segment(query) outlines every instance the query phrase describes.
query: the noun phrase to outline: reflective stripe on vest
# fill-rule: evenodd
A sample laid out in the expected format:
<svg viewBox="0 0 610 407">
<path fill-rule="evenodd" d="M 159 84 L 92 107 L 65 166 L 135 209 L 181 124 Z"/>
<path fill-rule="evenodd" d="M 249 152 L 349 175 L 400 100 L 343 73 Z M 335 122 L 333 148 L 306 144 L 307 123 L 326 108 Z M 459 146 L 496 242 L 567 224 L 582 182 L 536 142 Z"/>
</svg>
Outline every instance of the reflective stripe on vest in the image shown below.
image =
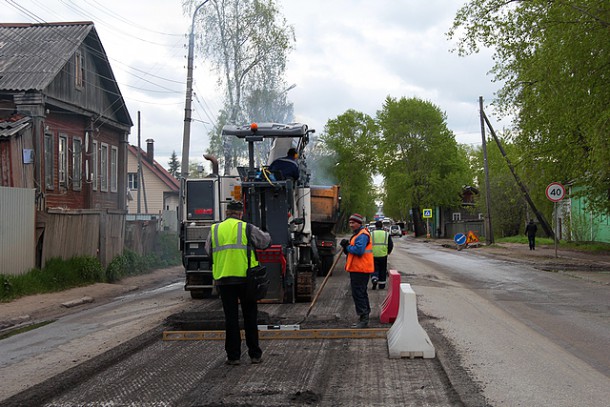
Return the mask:
<svg viewBox="0 0 610 407">
<path fill-rule="evenodd" d="M 374 230 L 371 235 L 372 239 L 373 253 L 374 257 L 386 257 L 388 254 L 388 238 L 389 234 L 384 230 Z"/>
<path fill-rule="evenodd" d="M 226 277 L 246 277 L 246 271 L 248 267 L 247 252 L 247 244 L 246 223 L 237 219 L 229 218 L 221 223 L 212 225 L 210 232 L 212 237 L 213 273 L 213 278 L 217 280 Z M 251 249 L 250 264 L 253 267 L 258 265 L 253 248 Z"/>
<path fill-rule="evenodd" d="M 355 239 L 361 235 L 361 234 L 365 234 L 369 236 L 368 242 L 363 255 L 359 256 L 349 253 L 348 252 L 345 269 L 349 272 L 374 273 L 374 260 L 372 246 L 372 240 L 368 231 L 366 228 L 362 228 L 359 233 L 353 236 L 350 240 L 350 245 L 354 245 Z"/>
</svg>

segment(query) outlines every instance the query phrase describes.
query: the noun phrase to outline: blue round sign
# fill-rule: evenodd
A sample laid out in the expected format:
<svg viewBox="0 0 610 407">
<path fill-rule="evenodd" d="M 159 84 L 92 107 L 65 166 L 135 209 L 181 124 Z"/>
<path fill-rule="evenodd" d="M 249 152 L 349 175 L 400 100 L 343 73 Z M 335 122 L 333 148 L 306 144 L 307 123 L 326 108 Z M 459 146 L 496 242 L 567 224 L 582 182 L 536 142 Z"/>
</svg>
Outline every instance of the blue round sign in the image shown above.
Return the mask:
<svg viewBox="0 0 610 407">
<path fill-rule="evenodd" d="M 458 245 L 462 245 L 466 243 L 466 239 L 467 239 L 466 235 L 462 233 L 459 233 L 454 236 L 454 240 Z"/>
</svg>

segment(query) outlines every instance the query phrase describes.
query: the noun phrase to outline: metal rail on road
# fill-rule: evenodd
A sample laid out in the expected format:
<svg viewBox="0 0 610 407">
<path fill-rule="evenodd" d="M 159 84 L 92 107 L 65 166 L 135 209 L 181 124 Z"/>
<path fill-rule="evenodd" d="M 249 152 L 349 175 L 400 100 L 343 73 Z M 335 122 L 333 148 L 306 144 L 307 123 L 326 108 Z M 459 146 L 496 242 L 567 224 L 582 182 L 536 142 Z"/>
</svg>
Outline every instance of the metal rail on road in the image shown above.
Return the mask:
<svg viewBox="0 0 610 407">
<path fill-rule="evenodd" d="M 369 329 L 317 329 L 295 330 L 265 330 L 259 331 L 259 339 L 264 340 L 299 339 L 386 339 L 388 328 L 371 328 Z M 181 341 L 204 340 L 225 340 L 225 331 L 219 331 L 163 331 L 163 341 Z M 244 332 L 242 329 L 241 334 L 244 339 Z"/>
</svg>

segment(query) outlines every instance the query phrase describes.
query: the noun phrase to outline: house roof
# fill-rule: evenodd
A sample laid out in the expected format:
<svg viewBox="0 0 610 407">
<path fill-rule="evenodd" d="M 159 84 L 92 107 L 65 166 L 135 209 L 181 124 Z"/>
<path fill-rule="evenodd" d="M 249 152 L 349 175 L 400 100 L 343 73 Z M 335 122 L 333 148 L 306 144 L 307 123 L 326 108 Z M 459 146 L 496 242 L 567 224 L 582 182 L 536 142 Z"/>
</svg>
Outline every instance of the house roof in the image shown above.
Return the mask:
<svg viewBox="0 0 610 407">
<path fill-rule="evenodd" d="M 146 158 L 148 153 L 140 148 L 140 152 L 142 159 L 141 161 L 143 166 L 147 168 L 164 183 L 174 192 L 178 193 L 180 186 L 179 181 L 174 177 L 163 167 L 155 160 L 150 161 Z M 138 146 L 128 145 L 128 151 L 135 157 L 137 157 L 138 151 Z"/>
<path fill-rule="evenodd" d="M 31 125 L 31 118 L 27 116 L 12 116 L 11 118 L 5 119 L 0 119 L 0 138 L 8 138 Z"/>
<path fill-rule="evenodd" d="M 92 21 L 84 21 L 82 22 L 61 22 L 33 24 L 29 23 L 0 23 L 0 90 L 15 92 L 34 90 L 42 92 L 48 87 L 79 48 L 84 44 L 93 57 L 101 80 L 113 105 L 121 106 L 118 117 L 121 122 L 127 123 L 131 126 L 132 122 L 117 84 L 106 54 Z"/>
</svg>

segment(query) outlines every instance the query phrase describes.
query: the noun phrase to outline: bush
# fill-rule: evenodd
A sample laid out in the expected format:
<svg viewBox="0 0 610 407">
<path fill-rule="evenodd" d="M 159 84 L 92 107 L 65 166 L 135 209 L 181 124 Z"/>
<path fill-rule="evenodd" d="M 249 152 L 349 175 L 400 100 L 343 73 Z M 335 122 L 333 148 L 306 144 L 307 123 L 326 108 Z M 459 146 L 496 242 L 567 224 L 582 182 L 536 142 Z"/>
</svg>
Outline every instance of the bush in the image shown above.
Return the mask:
<svg viewBox="0 0 610 407">
<path fill-rule="evenodd" d="M 119 255 L 112 260 L 106 269 L 105 278 L 105 282 L 112 283 L 118 281 L 125 275 L 125 270 L 127 262 L 124 255 Z"/>
<path fill-rule="evenodd" d="M 58 291 L 99 282 L 107 282 L 112 283 L 118 281 L 123 277 L 142 274 L 154 269 L 162 268 L 181 264 L 181 254 L 178 248 L 178 238 L 176 233 L 161 232 L 154 253 L 142 256 L 130 250 L 126 249 L 123 254 L 115 257 L 105 270 L 96 258 L 88 256 L 79 256 L 66 260 L 58 258 L 49 259 L 42 269 L 33 269 L 23 275 L 0 275 L 0 301 L 9 301 L 23 296 Z"/>
<path fill-rule="evenodd" d="M 49 259 L 42 270 L 35 268 L 24 274 L 18 275 L 0 275 L 0 280 L 2 284 L 0 291 L 0 301 L 9 301 L 23 296 L 44 293 L 59 291 L 75 287 L 103 281 L 104 277 L 104 271 L 99 261 L 95 258 L 87 256 L 80 256 L 65 260 L 55 258 Z"/>
</svg>

